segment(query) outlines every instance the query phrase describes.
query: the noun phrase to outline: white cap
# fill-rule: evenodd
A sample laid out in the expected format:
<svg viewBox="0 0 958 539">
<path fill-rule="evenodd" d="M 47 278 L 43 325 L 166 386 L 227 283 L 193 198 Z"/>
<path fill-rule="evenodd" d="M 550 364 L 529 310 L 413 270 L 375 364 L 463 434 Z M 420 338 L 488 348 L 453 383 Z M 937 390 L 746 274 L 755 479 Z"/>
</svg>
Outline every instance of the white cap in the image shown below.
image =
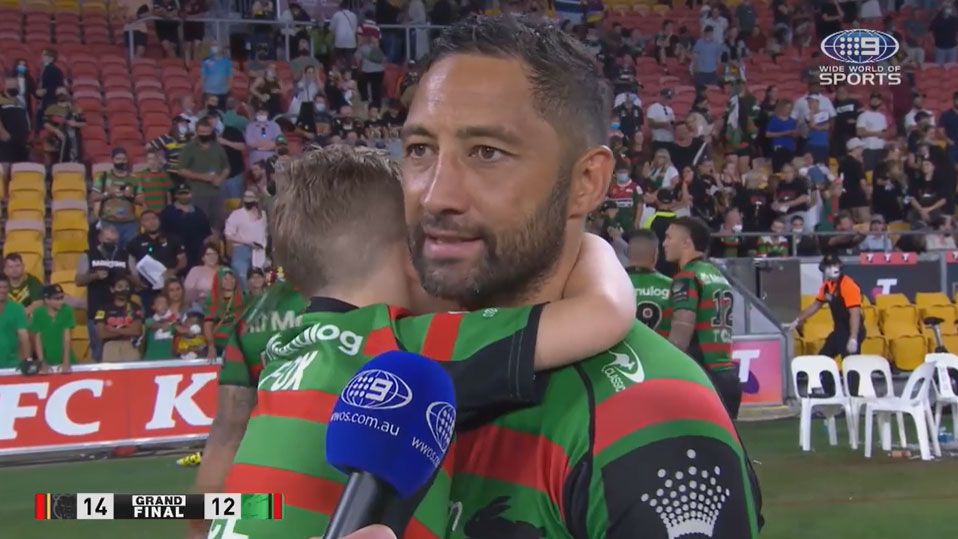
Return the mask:
<svg viewBox="0 0 958 539">
<path fill-rule="evenodd" d="M 853 150 L 857 148 L 864 148 L 865 144 L 863 140 L 857 137 L 853 137 L 846 142 L 846 149 L 849 151 Z"/>
</svg>

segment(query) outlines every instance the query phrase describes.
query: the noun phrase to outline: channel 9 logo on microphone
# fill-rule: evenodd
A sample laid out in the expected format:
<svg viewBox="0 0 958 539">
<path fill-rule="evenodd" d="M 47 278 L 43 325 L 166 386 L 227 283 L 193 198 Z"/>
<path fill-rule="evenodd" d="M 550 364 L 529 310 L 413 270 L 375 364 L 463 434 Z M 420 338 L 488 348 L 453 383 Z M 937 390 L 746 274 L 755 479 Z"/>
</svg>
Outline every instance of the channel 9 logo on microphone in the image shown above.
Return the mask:
<svg viewBox="0 0 958 539">
<path fill-rule="evenodd" d="M 865 85 L 899 85 L 902 81 L 901 67 L 887 63 L 901 50 L 898 41 L 891 35 L 881 31 L 865 29 L 850 29 L 831 34 L 823 40 L 820 47 L 823 55 L 839 63 L 819 66 L 819 80 L 822 85 L 832 85 L 847 84 L 852 86 Z"/>
</svg>

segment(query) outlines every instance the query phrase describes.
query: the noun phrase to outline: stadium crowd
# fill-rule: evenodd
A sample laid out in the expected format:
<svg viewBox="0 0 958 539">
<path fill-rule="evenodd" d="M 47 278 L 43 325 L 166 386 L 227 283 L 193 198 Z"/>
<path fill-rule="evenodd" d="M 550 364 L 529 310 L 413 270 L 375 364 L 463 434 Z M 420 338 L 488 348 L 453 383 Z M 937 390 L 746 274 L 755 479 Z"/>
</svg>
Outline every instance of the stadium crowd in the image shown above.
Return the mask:
<svg viewBox="0 0 958 539">
<path fill-rule="evenodd" d="M 690 0 L 685 9 L 701 9 L 697 27 L 679 26 L 666 15 L 660 31 L 651 34 L 628 25 L 613 8 L 590 2 L 558 23 L 593 51 L 615 94 L 609 141 L 618 161 L 607 201 L 591 218 L 592 229 L 617 246 L 625 265 L 630 234 L 640 228 L 653 228 L 661 239 L 668 221 L 683 215 L 697 216 L 713 226 L 713 257 L 779 256 L 868 251 L 956 249 L 952 236 L 958 154 L 958 91 L 950 108 L 930 110 L 914 76 L 926 62 L 954 63 L 958 44 L 958 18 L 950 0 L 939 5 L 863 2 L 773 0 L 769 5 L 743 0 L 734 5 Z M 415 59 L 429 53 L 430 31 L 382 29 L 378 26 L 403 23 L 444 25 L 488 8 L 479 2 L 423 1 L 344 3 L 325 13 L 309 13 L 295 2 L 282 11 L 269 2 L 209 7 L 201 0 L 180 3 L 158 0 L 152 4 L 125 3 L 127 37 L 138 57 L 177 57 L 200 64 L 200 93 L 183 96 L 166 132 L 139 148 L 113 146 L 108 164 L 96 165 L 88 179 L 89 249 L 76 261 L 75 285 L 86 289 L 85 299 L 73 297 L 43 274 L 29 274 L 20 253 L 5 250 L 0 340 L 0 366 L 13 366 L 27 356 L 66 366 L 76 360 L 69 338 L 76 322 L 66 306 L 83 309 L 93 361 L 218 356 L 241 309 L 273 279 L 267 221 L 277 160 L 331 144 L 376 147 L 402 158 L 400 129 L 418 78 Z M 49 182 L 53 165 L 88 161 L 83 133 L 87 121 L 55 48 L 46 47 L 35 70 L 34 59 L 13 59 L 0 100 L 0 162 L 44 162 Z M 860 89 L 820 84 L 817 44 L 826 35 L 870 21 L 899 39 L 901 50 L 887 64 L 901 67 L 905 79 L 900 86 L 868 88 L 867 99 L 859 99 Z M 295 22 L 298 26 L 256 26 L 249 32 L 251 55 L 241 58 L 205 33 L 204 24 L 188 18 L 229 11 L 243 12 L 246 18 Z M 807 91 L 795 99 L 787 99 L 774 84 L 759 91 L 749 83 L 749 58 L 781 59 L 796 54 L 807 61 L 801 75 Z M 496 6 L 501 11 L 555 17 L 554 6 L 521 0 Z M 289 37 L 291 62 L 275 62 L 277 45 Z M 905 235 L 893 243 L 884 231 L 929 230 L 926 236 Z M 243 96 L 235 95 L 233 81 L 240 71 L 250 84 Z M 643 103 L 642 90 L 655 79 L 659 89 L 653 102 Z M 686 114 L 672 103 L 691 92 L 693 96 Z M 387 81 L 386 67 L 403 64 L 400 77 Z"/>
</svg>

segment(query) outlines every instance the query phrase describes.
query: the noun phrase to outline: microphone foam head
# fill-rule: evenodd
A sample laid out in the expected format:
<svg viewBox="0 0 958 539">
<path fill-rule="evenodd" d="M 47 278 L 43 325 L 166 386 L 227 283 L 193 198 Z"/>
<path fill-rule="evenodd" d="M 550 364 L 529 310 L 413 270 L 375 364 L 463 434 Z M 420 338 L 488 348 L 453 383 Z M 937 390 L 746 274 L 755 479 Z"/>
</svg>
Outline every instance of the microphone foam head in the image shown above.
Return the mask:
<svg viewBox="0 0 958 539">
<path fill-rule="evenodd" d="M 366 471 L 392 486 L 403 498 L 413 494 L 426 483 L 439 466 L 447 451 L 453 435 L 456 415 L 455 393 L 451 379 L 437 363 L 416 354 L 405 352 L 388 352 L 368 361 L 347 384 L 336 404 L 328 424 L 326 439 L 326 454 L 328 462 L 344 473 Z"/>
</svg>

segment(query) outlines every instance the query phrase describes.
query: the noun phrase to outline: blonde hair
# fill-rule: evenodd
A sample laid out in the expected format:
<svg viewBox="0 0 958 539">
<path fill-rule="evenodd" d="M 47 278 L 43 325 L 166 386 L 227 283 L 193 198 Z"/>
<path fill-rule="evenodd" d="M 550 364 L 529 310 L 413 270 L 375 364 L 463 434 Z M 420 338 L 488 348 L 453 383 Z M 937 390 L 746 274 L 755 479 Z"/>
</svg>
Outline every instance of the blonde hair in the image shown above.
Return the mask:
<svg viewBox="0 0 958 539">
<path fill-rule="evenodd" d="M 272 211 L 269 216 L 275 262 L 284 268 L 286 278 L 294 288 L 309 295 L 328 285 L 362 277 L 374 268 L 379 257 L 394 243 L 405 239 L 404 215 L 400 167 L 382 151 L 336 145 L 280 161 L 275 175 L 277 190 Z"/>
</svg>

